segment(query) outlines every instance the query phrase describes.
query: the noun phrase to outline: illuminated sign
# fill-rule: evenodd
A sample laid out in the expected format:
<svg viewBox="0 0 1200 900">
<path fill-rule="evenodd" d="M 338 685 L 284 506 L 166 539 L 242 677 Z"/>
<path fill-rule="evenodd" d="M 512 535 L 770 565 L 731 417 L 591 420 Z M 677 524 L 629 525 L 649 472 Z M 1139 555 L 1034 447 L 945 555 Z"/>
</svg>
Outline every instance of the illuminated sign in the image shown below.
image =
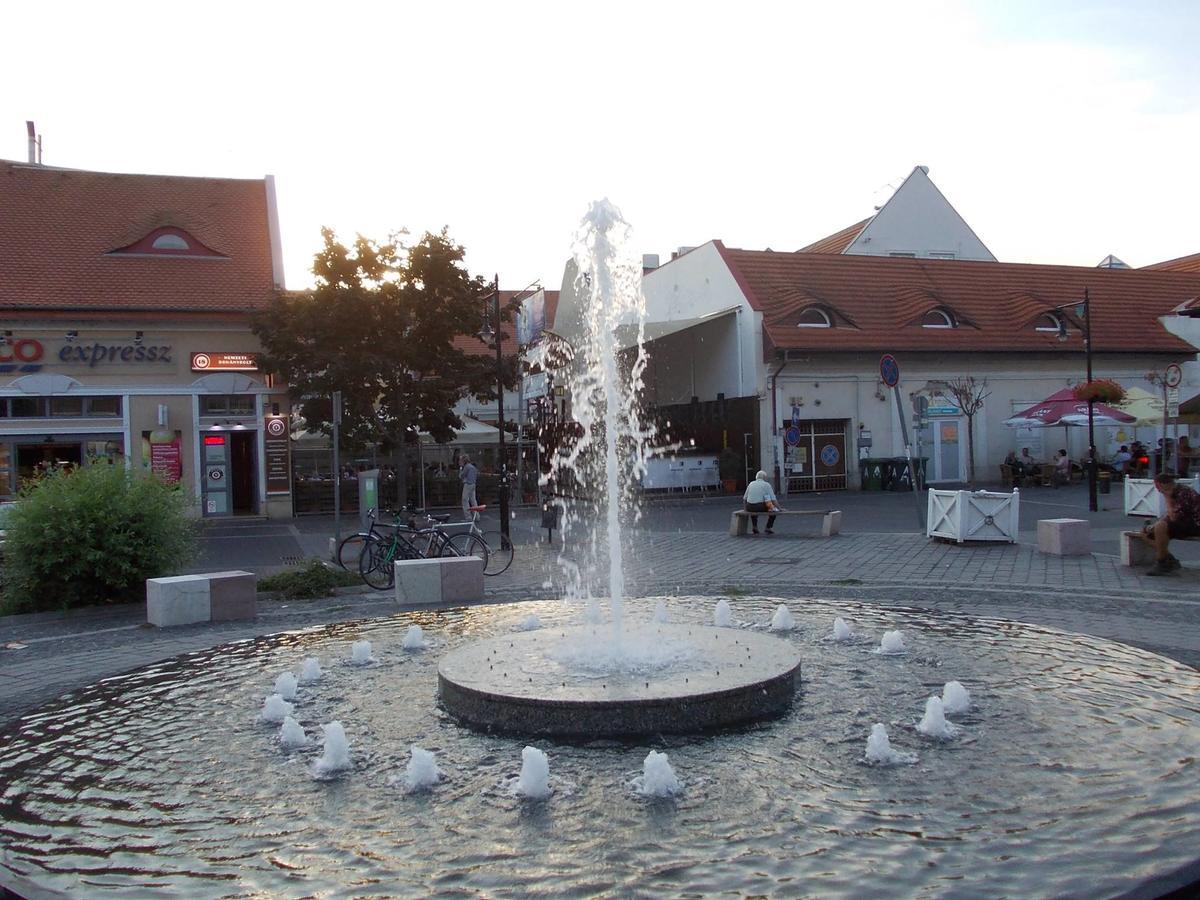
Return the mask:
<svg viewBox="0 0 1200 900">
<path fill-rule="evenodd" d="M 225 444 L 225 438 L 221 436 L 204 436 L 204 444 L 208 446 L 219 446 Z"/>
<path fill-rule="evenodd" d="M 196 352 L 191 354 L 190 361 L 191 370 L 195 372 L 258 372 L 257 354 L 245 352 Z"/>
</svg>

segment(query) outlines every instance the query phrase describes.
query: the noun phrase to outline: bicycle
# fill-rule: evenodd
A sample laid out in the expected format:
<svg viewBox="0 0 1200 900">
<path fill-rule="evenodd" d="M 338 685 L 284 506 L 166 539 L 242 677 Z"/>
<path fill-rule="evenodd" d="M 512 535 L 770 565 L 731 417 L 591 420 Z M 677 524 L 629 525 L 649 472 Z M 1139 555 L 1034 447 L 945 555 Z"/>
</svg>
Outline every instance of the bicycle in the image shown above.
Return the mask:
<svg viewBox="0 0 1200 900">
<path fill-rule="evenodd" d="M 376 528 L 393 528 L 400 524 L 401 513 L 396 511 L 388 511 L 395 521 L 391 524 L 383 523 L 376 523 L 376 510 L 373 508 L 368 510 L 367 516 L 369 523 L 367 531 L 358 532 L 350 535 L 340 541 L 337 548 L 335 557 L 336 561 L 341 568 L 348 571 L 357 570 L 359 563 L 368 543 L 385 539 L 385 535 Z"/>
<path fill-rule="evenodd" d="M 359 562 L 359 572 L 365 583 L 377 590 L 386 590 L 394 585 L 395 574 L 394 563 L 399 560 L 473 555 L 480 558 L 487 568 L 488 548 L 483 539 L 471 534 L 451 535 L 443 527 L 448 516 L 425 516 L 436 524 L 418 528 L 413 517 L 408 524 L 397 523 L 390 540 L 383 538 L 366 541 Z"/>
<path fill-rule="evenodd" d="M 511 566 L 515 553 L 514 545 L 510 539 L 500 531 L 482 532 L 478 526 L 480 514 L 488 508 L 485 504 L 469 507 L 472 514 L 469 531 L 453 537 L 452 540 L 470 535 L 482 540 L 488 547 L 484 575 L 493 576 L 501 574 Z"/>
</svg>

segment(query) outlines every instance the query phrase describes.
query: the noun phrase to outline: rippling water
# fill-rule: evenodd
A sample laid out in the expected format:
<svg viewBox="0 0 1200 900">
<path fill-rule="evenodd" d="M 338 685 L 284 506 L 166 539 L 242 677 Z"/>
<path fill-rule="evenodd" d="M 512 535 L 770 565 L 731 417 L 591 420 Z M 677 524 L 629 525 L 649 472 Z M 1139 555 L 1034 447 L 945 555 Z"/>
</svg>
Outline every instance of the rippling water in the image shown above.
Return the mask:
<svg viewBox="0 0 1200 900">
<path fill-rule="evenodd" d="M 525 741 L 458 728 L 436 705 L 439 652 L 474 637 L 512 630 L 533 612 L 547 625 L 576 620 L 579 611 L 553 602 L 412 614 L 223 646 L 107 680 L 26 716 L 0 737 L 0 868 L 43 887 L 85 895 L 167 889 L 179 896 L 701 894 L 1112 896 L 1200 857 L 1200 775 L 1194 757 L 1200 736 L 1200 673 L 1127 646 L 1010 623 L 813 600 L 789 602 L 799 627 L 781 638 L 801 646 L 804 683 L 788 716 L 734 732 L 642 742 L 536 743 L 550 755 L 552 797 L 541 803 L 512 795 Z M 342 721 L 350 742 L 354 768 L 335 780 L 315 781 L 309 772 L 322 747 L 287 752 L 256 717 L 278 674 L 318 655 L 326 676 L 299 689 L 294 714 L 312 738 L 330 720 Z M 925 738 L 915 731 L 926 699 L 954 679 L 969 688 L 974 708 L 953 718 L 963 732 L 949 743 Z M 645 800 L 631 787 L 650 748 L 666 752 L 685 790 L 674 800 Z M 430 792 L 407 794 L 402 781 L 412 743 L 433 751 L 446 778 Z M 863 761 L 873 723 L 885 722 L 895 749 L 920 755 L 916 765 L 880 768 Z M 739 627 L 766 626 L 780 601 L 738 598 L 732 601 Z M 711 622 L 712 598 L 670 598 L 667 606 L 674 620 Z M 893 657 L 873 652 L 888 629 L 902 629 L 909 652 Z M 836 644 L 829 639 L 835 614 L 846 618 L 862 640 Z M 370 639 L 376 664 L 350 666 L 350 642 Z M 425 629 L 428 650 L 403 651 L 404 632 L 414 623 Z M 631 601 L 628 616 L 649 620 L 655 601 Z"/>
</svg>

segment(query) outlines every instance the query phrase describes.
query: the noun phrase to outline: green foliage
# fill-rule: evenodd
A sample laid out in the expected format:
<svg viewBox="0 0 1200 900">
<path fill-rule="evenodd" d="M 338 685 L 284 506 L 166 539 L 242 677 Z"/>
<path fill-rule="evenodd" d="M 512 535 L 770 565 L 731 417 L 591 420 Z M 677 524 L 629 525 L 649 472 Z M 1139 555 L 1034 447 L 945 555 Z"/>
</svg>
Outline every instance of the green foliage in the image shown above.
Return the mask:
<svg viewBox="0 0 1200 900">
<path fill-rule="evenodd" d="M 195 557 L 198 523 L 188 514 L 192 499 L 177 486 L 170 485 L 153 476 L 133 475 L 120 466 L 93 465 L 74 471 L 56 470 L 24 487 L 20 501 L 7 517 L 7 542 L 4 549 L 4 611 L 10 613 L 127 602 L 144 598 L 144 579 L 173 574 Z"/>
<path fill-rule="evenodd" d="M 257 586 L 259 591 L 278 593 L 282 599 L 307 599 L 331 596 L 334 588 L 363 584 L 357 574 L 328 566 L 316 558 L 307 561 L 304 567 L 268 576 L 258 579 Z"/>
<path fill-rule="evenodd" d="M 492 286 L 470 275 L 463 264 L 465 251 L 443 232 L 425 235 L 411 247 L 394 237 L 380 244 L 359 235 L 351 248 L 339 242 L 331 230 L 323 229 L 324 246 L 314 260 L 315 288 L 308 292 L 281 296 L 251 324 L 265 351 L 264 367 L 281 375 L 288 385 L 295 406 L 311 428 L 330 430 L 332 391 L 343 391 L 342 436 L 347 449 L 378 443 L 386 450 L 412 441 L 415 430 L 427 431 L 440 441 L 448 441 L 462 424 L 452 408 L 466 394 L 493 400 L 496 392 L 495 360 L 477 336 L 486 315 L 492 317 Z M 507 360 L 509 385 L 516 384 L 515 358 Z M 511 321 L 514 309 L 512 302 L 501 309 L 501 321 Z"/>
</svg>

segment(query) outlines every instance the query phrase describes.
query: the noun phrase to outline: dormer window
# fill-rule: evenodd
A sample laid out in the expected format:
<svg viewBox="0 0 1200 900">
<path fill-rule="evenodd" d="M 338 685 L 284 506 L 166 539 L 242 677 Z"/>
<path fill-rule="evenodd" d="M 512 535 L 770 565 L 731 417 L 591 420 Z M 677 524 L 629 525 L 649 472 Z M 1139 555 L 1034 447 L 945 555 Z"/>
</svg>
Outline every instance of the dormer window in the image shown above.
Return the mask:
<svg viewBox="0 0 1200 900">
<path fill-rule="evenodd" d="M 1066 330 L 1065 321 L 1062 316 L 1057 313 L 1046 313 L 1039 318 L 1035 324 L 1035 331 L 1044 333 L 1065 334 Z"/>
<path fill-rule="evenodd" d="M 952 329 L 957 327 L 957 322 L 954 316 L 950 311 L 943 308 L 935 308 L 926 313 L 921 322 L 922 328 L 937 329 Z"/>
<path fill-rule="evenodd" d="M 185 230 L 174 226 L 162 226 L 152 230 L 137 241 L 124 247 L 109 251 L 108 256 L 133 256 L 138 257 L 159 256 L 211 259 L 228 259 L 224 255 L 206 246 Z"/>
<path fill-rule="evenodd" d="M 832 320 L 827 312 L 819 307 L 811 306 L 801 312 L 797 327 L 806 328 L 833 328 Z"/>
</svg>

